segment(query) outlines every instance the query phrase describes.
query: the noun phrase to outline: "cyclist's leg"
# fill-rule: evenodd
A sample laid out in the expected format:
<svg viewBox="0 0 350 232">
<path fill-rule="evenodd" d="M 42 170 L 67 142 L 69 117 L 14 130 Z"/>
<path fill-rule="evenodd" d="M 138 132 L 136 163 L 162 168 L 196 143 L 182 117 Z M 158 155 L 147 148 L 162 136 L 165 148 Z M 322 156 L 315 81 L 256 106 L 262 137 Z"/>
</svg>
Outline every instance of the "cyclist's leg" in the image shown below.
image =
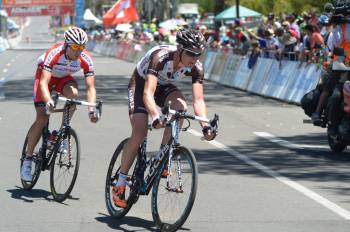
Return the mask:
<svg viewBox="0 0 350 232">
<path fill-rule="evenodd" d="M 148 115 L 143 113 L 137 113 L 130 115 L 130 121 L 132 128 L 132 133 L 129 140 L 127 142 L 124 147 L 122 155 L 121 166 L 121 172 L 125 174 L 128 174 L 128 172 L 133 163 L 134 160 L 137 154 L 138 149 L 140 145 L 143 141 L 147 135 L 148 126 Z"/>
<path fill-rule="evenodd" d="M 34 87 L 34 103 L 36 111 L 36 118 L 34 122 L 30 128 L 27 135 L 28 140 L 26 150 L 26 156 L 23 162 L 21 170 L 21 178 L 26 181 L 31 181 L 32 179 L 31 171 L 32 159 L 34 149 L 38 142 L 40 138 L 43 129 L 48 121 L 49 117 L 46 113 L 45 108 L 45 104 L 42 100 L 39 91 L 39 87 L 41 72 L 41 66 L 38 66 L 36 76 Z M 51 90 L 51 81 L 48 88 Z"/>
<path fill-rule="evenodd" d="M 171 84 L 167 84 L 169 85 L 162 86 L 158 86 L 156 90 L 155 96 L 157 105 L 161 106 L 162 107 L 170 101 L 171 101 L 171 108 L 178 111 L 187 111 L 187 106 L 185 97 L 177 87 Z M 168 128 L 165 128 L 162 141 L 162 145 L 164 145 L 168 144 L 170 139 L 171 133 L 170 127 L 166 127 Z M 180 124 L 182 125 L 182 120 L 180 120 Z"/>
<path fill-rule="evenodd" d="M 56 87 L 57 92 L 61 93 L 67 98 L 72 99 L 76 99 L 78 96 L 78 87 L 77 83 L 73 77 L 71 76 L 67 76 L 67 77 L 60 79 Z M 76 106 L 72 106 L 70 110 L 70 118 L 72 117 L 74 112 L 76 108 Z"/>
<path fill-rule="evenodd" d="M 28 143 L 26 151 L 27 155 L 27 156 L 31 157 L 33 153 L 34 149 L 40 138 L 42 131 L 43 127 L 44 128 L 48 121 L 49 117 L 46 113 L 45 108 L 45 104 L 43 101 L 39 92 L 39 87 L 42 68 L 39 64 L 36 72 L 36 76 L 34 86 L 34 102 L 36 113 L 36 118 L 30 129 L 28 133 Z M 49 89 L 51 92 L 52 85 L 55 84 L 53 79 L 49 84 Z"/>
<path fill-rule="evenodd" d="M 119 172 L 117 184 L 113 188 L 113 200 L 115 205 L 122 208 L 127 208 L 127 203 L 125 197 L 126 179 L 129 170 L 132 165 L 135 158 L 140 145 L 143 141 L 147 135 L 148 127 L 148 114 L 145 108 L 143 101 L 143 93 L 144 81 L 140 76 L 136 76 L 136 70 L 130 81 L 128 88 L 129 115 L 129 116 L 132 129 L 132 133 L 130 138 L 125 145 L 123 149 L 121 163 L 121 167 Z"/>
<path fill-rule="evenodd" d="M 37 144 L 39 140 L 43 129 L 47 123 L 49 118 L 50 117 L 46 114 L 45 107 L 41 106 L 37 106 L 35 107 L 36 113 L 36 118 L 30 129 L 28 133 L 28 140 L 27 151 L 26 149 L 27 156 L 32 156 L 34 149 Z"/>
<path fill-rule="evenodd" d="M 136 69 L 129 83 L 128 88 L 128 99 L 129 115 L 130 121 L 132 128 L 132 133 L 130 138 L 123 149 L 121 165 L 121 173 L 127 174 L 137 154 L 137 150 L 147 135 L 148 127 L 148 115 L 147 111 L 143 102 L 143 98 L 144 80 L 138 74 Z"/>
</svg>

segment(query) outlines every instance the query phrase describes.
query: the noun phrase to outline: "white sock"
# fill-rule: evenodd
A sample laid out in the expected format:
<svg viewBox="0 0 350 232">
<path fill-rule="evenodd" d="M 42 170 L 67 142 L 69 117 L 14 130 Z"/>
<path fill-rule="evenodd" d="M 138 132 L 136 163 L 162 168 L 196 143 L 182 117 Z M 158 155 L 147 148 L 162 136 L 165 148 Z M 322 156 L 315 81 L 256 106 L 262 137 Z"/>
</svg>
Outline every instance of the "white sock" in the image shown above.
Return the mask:
<svg viewBox="0 0 350 232">
<path fill-rule="evenodd" d="M 122 174 L 124 173 L 119 172 L 119 178 L 118 176 L 117 186 L 125 186 L 126 184 L 126 180 L 127 174 Z"/>
</svg>

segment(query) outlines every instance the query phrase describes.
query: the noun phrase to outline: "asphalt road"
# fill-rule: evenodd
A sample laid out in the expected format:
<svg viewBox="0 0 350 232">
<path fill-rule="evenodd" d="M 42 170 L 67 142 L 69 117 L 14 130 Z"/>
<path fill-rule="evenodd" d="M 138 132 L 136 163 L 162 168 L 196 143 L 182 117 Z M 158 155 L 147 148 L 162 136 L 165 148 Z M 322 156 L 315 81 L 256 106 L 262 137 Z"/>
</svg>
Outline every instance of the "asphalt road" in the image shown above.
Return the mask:
<svg viewBox="0 0 350 232">
<path fill-rule="evenodd" d="M 301 123 L 305 116 L 299 107 L 249 94 L 235 89 L 220 86 L 214 83 L 205 82 L 206 99 L 210 116 L 217 112 L 220 116 L 220 133 L 216 140 L 210 143 L 201 141 L 197 134 L 201 130 L 195 122 L 191 131 L 182 134 L 182 143 L 192 149 L 198 162 L 199 170 L 199 183 L 196 201 L 189 217 L 182 229 L 188 231 L 280 232 L 350 231 L 350 173 L 349 169 L 350 155 L 348 151 L 340 155 L 332 154 L 327 147 L 325 130 Z M 84 231 L 156 231 L 151 215 L 150 196 L 142 197 L 123 220 L 115 220 L 108 216 L 104 201 L 104 182 L 110 158 L 115 148 L 122 139 L 130 135 L 130 127 L 128 121 L 126 91 L 128 80 L 135 65 L 114 59 L 93 54 L 96 70 L 96 86 L 99 99 L 104 101 L 102 120 L 97 125 L 89 123 L 86 107 L 79 107 L 71 123 L 80 137 L 82 156 L 78 178 L 71 197 L 61 204 L 53 201 L 49 188 L 49 173 L 43 172 L 33 191 L 24 191 L 21 186 L 19 175 L 19 159 L 24 137 L 34 118 L 34 109 L 32 101 L 35 66 L 35 60 L 44 51 L 34 50 L 10 50 L 0 55 L 0 79 L 5 80 L 2 90 L 3 98 L 0 102 L 0 152 L 1 156 L 0 169 L 0 231 L 65 231 L 69 232 Z M 155 151 L 159 144 L 160 132 L 153 132 L 150 136 L 149 151 Z M 191 90 L 189 82 L 179 85 L 191 104 Z M 78 74 L 81 98 L 85 99 L 85 89 L 82 75 Z M 52 116 L 52 126 L 59 125 L 59 116 Z"/>
</svg>

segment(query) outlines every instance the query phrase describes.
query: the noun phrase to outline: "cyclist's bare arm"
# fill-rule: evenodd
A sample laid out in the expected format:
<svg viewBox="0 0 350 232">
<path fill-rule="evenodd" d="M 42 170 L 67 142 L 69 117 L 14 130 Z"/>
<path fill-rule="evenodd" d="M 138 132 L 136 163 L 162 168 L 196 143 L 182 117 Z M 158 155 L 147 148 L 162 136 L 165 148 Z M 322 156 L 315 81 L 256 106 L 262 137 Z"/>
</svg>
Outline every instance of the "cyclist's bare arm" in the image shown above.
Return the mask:
<svg viewBox="0 0 350 232">
<path fill-rule="evenodd" d="M 159 118 L 159 114 L 157 108 L 156 103 L 154 99 L 154 95 L 157 85 L 157 78 L 156 76 L 152 74 L 148 74 L 146 77 L 143 95 L 143 100 L 146 107 L 152 118 L 152 120 Z"/>
<path fill-rule="evenodd" d="M 193 105 L 195 115 L 200 116 L 206 118 L 207 116 L 207 110 L 204 98 L 203 84 L 197 82 L 192 84 Z M 204 126 L 208 126 L 208 123 L 207 123 L 203 121 L 199 121 L 203 129 Z"/>
<path fill-rule="evenodd" d="M 51 72 L 48 71 L 43 69 L 42 72 L 40 80 L 39 89 L 39 93 L 41 94 L 42 98 L 45 103 L 49 102 L 51 99 L 50 92 L 48 86 L 51 79 Z"/>
<path fill-rule="evenodd" d="M 87 76 L 89 77 L 85 77 L 85 82 L 87 90 L 87 102 L 94 103 L 96 102 L 96 96 L 95 81 L 95 77 L 93 76 Z M 94 111 L 94 107 L 89 106 L 89 111 Z"/>
</svg>

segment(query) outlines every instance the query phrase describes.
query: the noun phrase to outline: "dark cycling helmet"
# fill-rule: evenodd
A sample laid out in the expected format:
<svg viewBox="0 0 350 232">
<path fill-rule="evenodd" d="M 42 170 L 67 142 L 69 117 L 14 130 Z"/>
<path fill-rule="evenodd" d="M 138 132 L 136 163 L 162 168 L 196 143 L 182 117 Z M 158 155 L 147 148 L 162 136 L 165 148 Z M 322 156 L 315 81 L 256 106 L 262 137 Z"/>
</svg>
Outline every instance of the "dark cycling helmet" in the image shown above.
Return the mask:
<svg viewBox="0 0 350 232">
<path fill-rule="evenodd" d="M 87 43 L 88 39 L 88 37 L 85 31 L 78 27 L 70 27 L 67 31 L 66 30 L 64 34 L 65 42 L 68 44 L 73 44 L 84 45 Z"/>
<path fill-rule="evenodd" d="M 199 49 L 204 50 L 206 43 L 204 36 L 199 32 L 195 30 L 189 29 L 182 29 L 178 31 L 176 37 L 176 42 L 184 48 L 191 49 Z"/>
</svg>

